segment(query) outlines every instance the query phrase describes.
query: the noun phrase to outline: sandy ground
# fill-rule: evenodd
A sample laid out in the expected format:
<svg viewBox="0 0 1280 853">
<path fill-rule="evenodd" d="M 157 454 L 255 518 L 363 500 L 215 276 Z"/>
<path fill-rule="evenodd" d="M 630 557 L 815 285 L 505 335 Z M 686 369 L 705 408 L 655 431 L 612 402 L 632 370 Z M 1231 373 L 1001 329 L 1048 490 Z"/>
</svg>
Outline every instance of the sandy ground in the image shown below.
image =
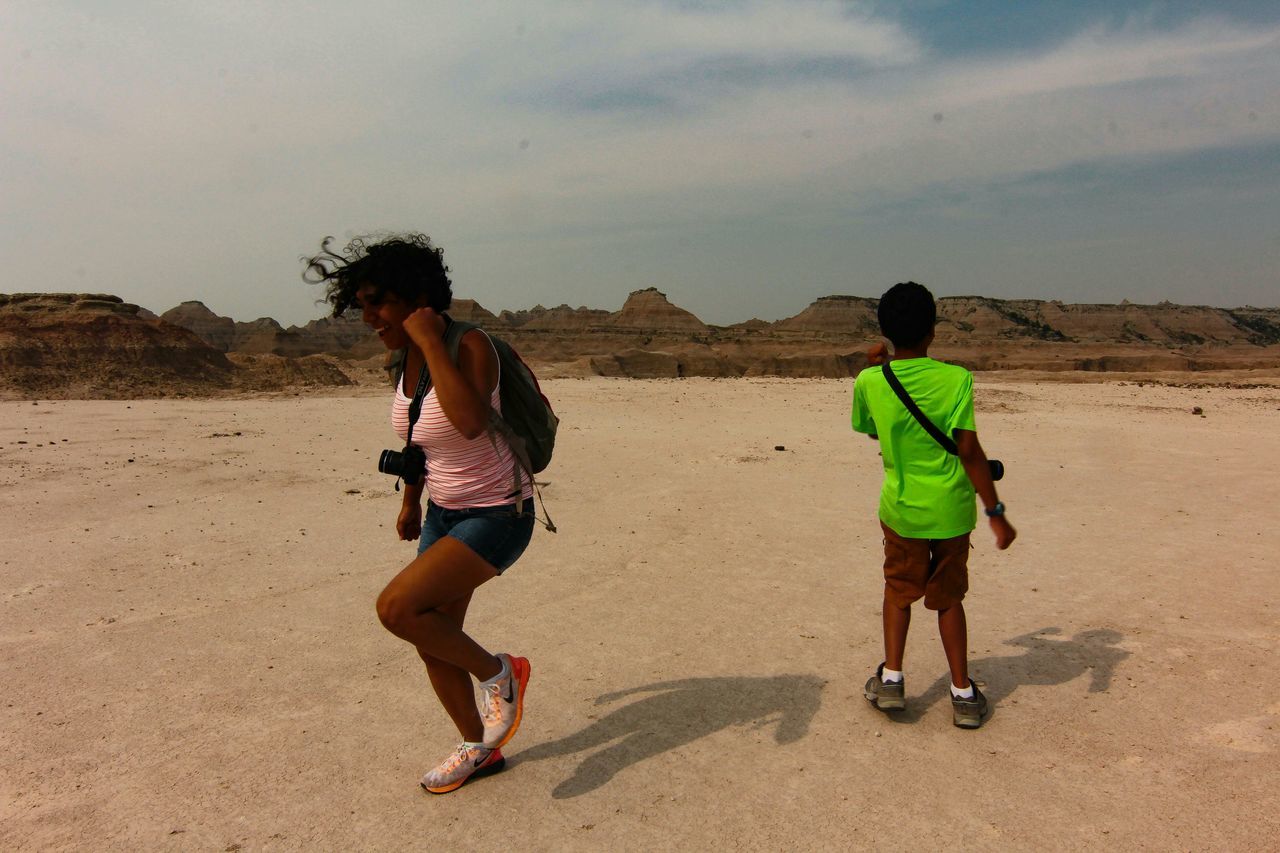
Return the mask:
<svg viewBox="0 0 1280 853">
<path fill-rule="evenodd" d="M 986 727 L 971 733 L 952 727 L 941 652 L 929 615 L 919 609 L 906 660 L 909 711 L 896 722 L 867 707 L 860 687 L 880 657 L 876 448 L 848 431 L 848 380 L 558 380 L 547 385 L 565 421 L 545 498 L 560 533 L 539 532 L 519 564 L 478 593 L 469 619 L 480 642 L 528 656 L 534 666 L 524 726 L 510 746 L 507 771 L 437 798 L 420 791 L 416 780 L 457 742 L 412 650 L 380 628 L 372 604 L 383 583 L 413 555 L 392 533 L 398 498 L 373 462 L 393 442 L 382 389 L 239 400 L 0 403 L 0 850 L 522 849 L 555 850 L 930 848 L 1275 849 L 1280 843 L 1280 575 L 1276 574 L 1280 387 L 1177 389 L 1129 384 L 1041 384 L 980 376 L 979 429 L 987 449 L 1009 465 L 1001 493 L 1022 536 L 1010 552 L 996 552 L 985 526 L 978 531 L 968 607 L 974 673 L 996 705 Z"/>
</svg>

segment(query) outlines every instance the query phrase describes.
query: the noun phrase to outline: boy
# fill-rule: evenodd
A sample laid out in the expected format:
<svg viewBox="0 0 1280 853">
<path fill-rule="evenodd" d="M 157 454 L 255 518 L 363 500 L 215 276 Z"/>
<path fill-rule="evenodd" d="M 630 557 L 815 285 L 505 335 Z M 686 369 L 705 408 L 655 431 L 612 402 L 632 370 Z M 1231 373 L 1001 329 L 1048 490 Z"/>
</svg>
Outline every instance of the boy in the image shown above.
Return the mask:
<svg viewBox="0 0 1280 853">
<path fill-rule="evenodd" d="M 927 351 L 934 339 L 937 307 L 929 290 L 913 281 L 894 285 L 879 301 L 878 316 L 881 332 L 895 346 L 891 370 L 925 416 L 955 442 L 960 455 L 951 455 L 917 422 L 889 384 L 879 365 L 885 360 L 885 348 L 879 344 L 869 353 L 872 364 L 855 379 L 852 412 L 852 429 L 879 439 L 885 472 L 879 507 L 885 549 L 883 618 L 885 659 L 865 685 L 865 698 L 884 712 L 905 709 L 903 659 L 912 603 L 923 597 L 925 607 L 938 613 L 939 632 L 950 669 L 954 725 L 964 728 L 979 728 L 988 710 L 987 700 L 969 678 L 967 668 L 967 629 L 962 600 L 968 588 L 967 564 L 971 532 L 976 524 L 975 492 L 982 502 L 999 549 L 1007 549 L 1017 536 L 999 500 L 987 460 L 976 433 L 971 374 L 963 368 L 929 359 Z"/>
</svg>

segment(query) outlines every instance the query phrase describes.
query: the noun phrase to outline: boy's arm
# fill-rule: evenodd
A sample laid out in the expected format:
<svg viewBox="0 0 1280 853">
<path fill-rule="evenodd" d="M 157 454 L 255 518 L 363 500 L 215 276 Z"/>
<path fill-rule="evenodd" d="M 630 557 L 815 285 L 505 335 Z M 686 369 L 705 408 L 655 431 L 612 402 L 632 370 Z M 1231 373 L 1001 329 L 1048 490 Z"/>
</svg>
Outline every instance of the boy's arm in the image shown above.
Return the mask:
<svg viewBox="0 0 1280 853">
<path fill-rule="evenodd" d="M 876 427 L 866 402 L 862 386 L 855 380 L 851 417 L 852 430 L 868 435 L 872 439 L 878 439 Z"/>
<path fill-rule="evenodd" d="M 994 508 L 999 500 L 986 455 L 978 440 L 977 433 L 971 430 L 957 429 L 953 433 L 961 462 L 982 503 L 986 509 Z M 1003 550 L 1010 546 L 1018 534 L 1004 514 L 989 517 L 990 525 L 996 538 L 997 548 Z"/>
<path fill-rule="evenodd" d="M 869 366 L 877 366 L 882 364 L 889 360 L 889 354 L 886 345 L 882 342 L 873 345 L 868 351 L 867 356 Z M 873 423 L 871 429 L 866 433 L 871 440 L 878 440 L 878 436 Z"/>
</svg>

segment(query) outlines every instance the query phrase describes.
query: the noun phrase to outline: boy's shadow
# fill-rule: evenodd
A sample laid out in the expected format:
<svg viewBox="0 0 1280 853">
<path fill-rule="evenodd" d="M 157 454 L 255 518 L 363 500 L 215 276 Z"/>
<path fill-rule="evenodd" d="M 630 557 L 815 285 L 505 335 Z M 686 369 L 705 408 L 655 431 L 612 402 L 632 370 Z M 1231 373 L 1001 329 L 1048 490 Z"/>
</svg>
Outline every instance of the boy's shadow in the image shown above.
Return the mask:
<svg viewBox="0 0 1280 853">
<path fill-rule="evenodd" d="M 1131 654 L 1117 645 L 1124 637 L 1120 632 L 1109 629 L 1092 629 L 1081 631 L 1070 639 L 1052 639 L 1046 636 L 1062 633 L 1058 627 L 1050 627 L 1011 638 L 1004 644 L 1022 647 L 1027 651 L 1015 656 L 993 656 L 969 660 L 970 677 L 979 682 L 989 679 L 982 689 L 992 705 L 992 711 L 1020 685 L 1050 686 L 1066 683 L 1086 674 L 1090 677 L 1088 693 L 1103 693 L 1109 688 L 1115 667 Z M 933 704 L 948 697 L 950 677 L 944 674 L 919 697 L 909 697 L 907 711 L 889 717 L 904 723 L 916 722 Z"/>
<path fill-rule="evenodd" d="M 601 787 L 623 769 L 651 757 L 679 747 L 733 725 L 749 725 L 756 730 L 775 724 L 774 740 L 781 745 L 802 739 L 819 707 L 823 682 L 813 675 L 786 675 L 769 677 L 694 678 L 663 682 L 605 694 L 594 700 L 598 707 L 641 692 L 649 695 L 615 709 L 586 728 L 559 740 L 540 744 L 519 753 L 519 762 L 535 761 L 573 754 L 605 746 L 582 760 L 572 776 L 556 786 L 552 797 L 563 799 L 578 796 Z"/>
</svg>

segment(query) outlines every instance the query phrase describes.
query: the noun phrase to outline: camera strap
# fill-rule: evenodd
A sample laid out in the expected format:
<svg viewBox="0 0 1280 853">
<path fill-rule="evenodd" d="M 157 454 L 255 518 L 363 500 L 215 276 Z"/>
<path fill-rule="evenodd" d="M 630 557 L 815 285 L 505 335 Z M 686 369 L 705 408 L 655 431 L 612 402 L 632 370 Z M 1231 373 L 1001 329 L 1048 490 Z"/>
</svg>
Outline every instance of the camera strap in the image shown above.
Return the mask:
<svg viewBox="0 0 1280 853">
<path fill-rule="evenodd" d="M 424 359 L 416 389 L 408 410 L 408 429 L 406 435 L 406 444 L 412 444 L 413 429 L 418 419 L 427 392 L 431 383 L 431 378 Z"/>
<path fill-rule="evenodd" d="M 905 389 L 890 367 L 888 362 L 884 362 L 881 366 L 885 379 L 908 411 L 920 425 L 947 453 L 959 456 L 958 449 L 953 440 L 948 437 L 930 420 L 923 413 Z"/>
<path fill-rule="evenodd" d="M 416 389 L 408 410 L 408 426 L 406 434 L 406 446 L 413 444 L 413 431 L 421 410 L 427 392 L 431 383 L 431 378 L 424 359 Z M 398 476 L 395 483 L 395 490 L 400 492 L 400 479 Z M 406 352 L 405 361 L 407 366 L 408 352 Z M 400 378 L 403 380 L 403 370 Z"/>
</svg>

